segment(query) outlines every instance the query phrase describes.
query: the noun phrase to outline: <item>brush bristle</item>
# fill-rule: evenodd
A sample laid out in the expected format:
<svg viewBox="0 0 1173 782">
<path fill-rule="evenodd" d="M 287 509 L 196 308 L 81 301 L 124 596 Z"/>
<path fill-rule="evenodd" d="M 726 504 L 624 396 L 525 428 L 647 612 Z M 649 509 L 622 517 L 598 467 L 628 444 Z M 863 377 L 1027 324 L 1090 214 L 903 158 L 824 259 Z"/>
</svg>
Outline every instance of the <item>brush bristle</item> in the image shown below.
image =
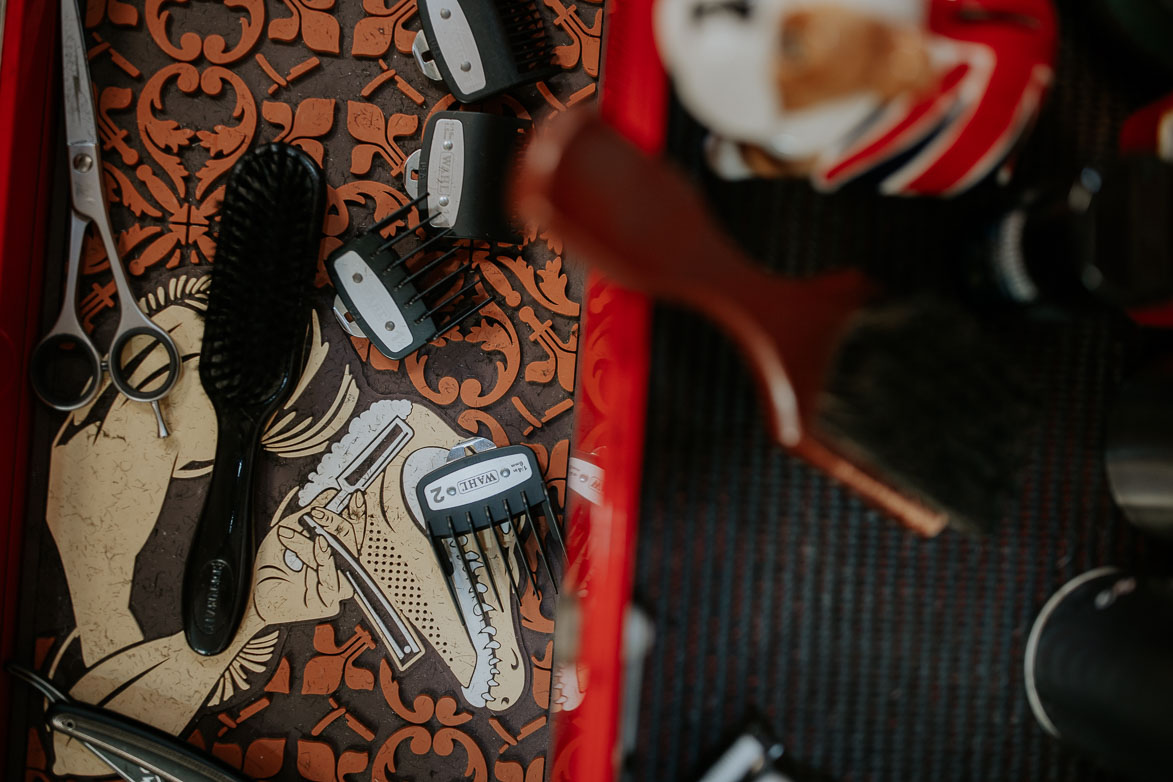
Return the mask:
<svg viewBox="0 0 1173 782">
<path fill-rule="evenodd" d="M 200 379 L 213 404 L 267 407 L 290 385 L 288 381 L 299 365 L 308 326 L 309 306 L 324 213 L 324 183 L 316 163 L 298 149 L 284 144 L 268 144 L 247 154 L 235 166 L 227 184 L 213 266 L 200 363 Z"/>
<path fill-rule="evenodd" d="M 832 446 L 898 490 L 947 515 L 952 526 L 988 532 L 1005 514 L 1008 501 L 1017 495 L 1033 408 L 1032 395 L 1023 374 L 966 313 L 942 300 L 924 297 L 864 310 L 853 321 L 832 364 L 818 411 L 818 431 L 830 437 Z"/>
</svg>

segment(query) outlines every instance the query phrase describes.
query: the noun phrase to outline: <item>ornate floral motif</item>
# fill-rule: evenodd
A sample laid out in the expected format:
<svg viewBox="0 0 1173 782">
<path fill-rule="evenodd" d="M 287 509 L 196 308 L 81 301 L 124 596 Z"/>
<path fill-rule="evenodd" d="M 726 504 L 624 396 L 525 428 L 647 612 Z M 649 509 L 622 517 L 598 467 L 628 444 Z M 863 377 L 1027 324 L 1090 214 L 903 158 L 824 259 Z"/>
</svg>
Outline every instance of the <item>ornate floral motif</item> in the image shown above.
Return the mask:
<svg viewBox="0 0 1173 782">
<path fill-rule="evenodd" d="M 372 778 L 373 782 L 393 782 L 401 777 L 396 773 L 403 760 L 397 761 L 396 755 L 401 748 L 406 748 L 410 754 L 421 759 L 433 754 L 441 759 L 448 758 L 459 752 L 467 760 L 462 769 L 457 772 L 459 776 L 449 778 L 479 782 L 488 782 L 487 764 L 483 752 L 470 736 L 462 731 L 448 727 L 441 728 L 433 734 L 423 727 L 411 726 L 401 729 L 392 735 L 381 747 L 375 758 Z"/>
<path fill-rule="evenodd" d="M 237 61 L 255 46 L 262 35 L 265 10 L 264 0 L 222 0 L 225 7 L 242 10 L 248 15 L 240 20 L 240 36 L 234 43 L 230 45 L 222 35 L 214 34 L 205 37 L 192 30 L 181 32 L 177 45 L 171 37 L 175 34 L 173 9 L 167 6 L 186 5 L 189 0 L 147 0 L 145 12 L 147 25 L 157 46 L 173 59 L 178 61 L 191 62 L 203 57 L 216 64 L 229 64 Z"/>
<path fill-rule="evenodd" d="M 378 106 L 365 102 L 349 101 L 347 108 L 347 126 L 354 139 L 359 142 L 352 150 L 350 173 L 361 176 L 371 173 L 374 157 L 378 155 L 384 159 L 390 167 L 390 173 L 394 178 L 402 175 L 407 155 L 395 139 L 413 135 L 420 126 L 418 115 L 397 113 L 386 119 Z"/>
<path fill-rule="evenodd" d="M 387 6 L 383 0 L 363 0 L 363 7 L 368 16 L 358 21 L 354 29 L 354 39 L 352 54 L 356 56 L 380 57 L 386 54 L 394 42 L 397 51 L 403 54 L 409 54 L 417 31 L 407 29 L 406 24 L 417 12 L 416 0 L 399 0 L 392 6 Z"/>
<path fill-rule="evenodd" d="M 299 147 L 317 161 L 319 165 L 323 165 L 325 150 L 321 139 L 327 136 L 333 128 L 336 100 L 328 98 L 307 98 L 298 105 L 295 113 L 293 107 L 288 104 L 275 101 L 266 101 L 262 106 L 262 115 L 265 120 L 281 128 L 281 132 L 273 140 L 282 141 Z"/>
</svg>

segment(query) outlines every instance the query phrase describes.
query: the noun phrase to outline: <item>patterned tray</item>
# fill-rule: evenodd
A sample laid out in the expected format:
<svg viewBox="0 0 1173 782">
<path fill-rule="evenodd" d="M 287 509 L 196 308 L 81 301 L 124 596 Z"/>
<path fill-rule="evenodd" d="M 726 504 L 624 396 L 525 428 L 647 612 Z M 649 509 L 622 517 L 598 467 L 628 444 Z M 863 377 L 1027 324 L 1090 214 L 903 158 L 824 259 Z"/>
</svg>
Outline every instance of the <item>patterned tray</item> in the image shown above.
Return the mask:
<svg viewBox="0 0 1173 782">
<path fill-rule="evenodd" d="M 325 271 L 318 273 L 313 354 L 300 390 L 268 427 L 256 513 L 265 527 L 253 602 L 236 644 L 219 658 L 198 658 L 185 647 L 179 627 L 179 575 L 211 465 L 214 421 L 195 372 L 218 212 L 226 173 L 248 147 L 275 139 L 296 144 L 324 165 L 330 190 L 322 258 L 352 234 L 406 202 L 401 175 L 431 113 L 455 107 L 452 97 L 422 75 L 409 51 L 418 23 L 415 1 L 237 0 L 214 2 L 92 0 L 85 5 L 112 217 L 121 251 L 145 310 L 172 334 L 184 356 L 184 375 L 166 405 L 172 438 L 153 436 L 149 411 L 104 391 L 92 405 L 66 417 L 36 409 L 17 655 L 78 697 L 138 717 L 185 738 L 257 779 L 540 779 L 548 741 L 554 607 L 549 583 L 529 587 L 519 608 L 495 605 L 482 623 L 469 605 L 453 603 L 408 501 L 419 464 L 471 434 L 533 447 L 557 501 L 563 501 L 571 427 L 582 279 L 563 263 L 560 245 L 544 236 L 528 236 L 522 245 L 469 248 L 495 302 L 477 317 L 403 361 L 390 361 L 341 330 L 330 309 L 333 297 Z M 365 514 L 350 527 L 363 561 L 417 637 L 422 653 L 399 661 L 388 654 L 332 567 L 307 568 L 282 544 L 278 524 L 327 485 L 341 440 L 401 416 L 415 435 L 365 495 Z M 595 95 L 600 57 L 601 7 L 544 0 L 562 73 L 514 97 L 496 99 L 474 108 L 541 121 Z M 10 778 L 56 780 L 104 773 L 87 750 L 46 734 L 40 700 L 16 689 Z M 84 321 L 100 335 L 111 326 L 112 285 L 99 243 L 86 242 L 82 284 Z M 63 203 L 51 217 L 45 312 L 57 310 Z"/>
</svg>

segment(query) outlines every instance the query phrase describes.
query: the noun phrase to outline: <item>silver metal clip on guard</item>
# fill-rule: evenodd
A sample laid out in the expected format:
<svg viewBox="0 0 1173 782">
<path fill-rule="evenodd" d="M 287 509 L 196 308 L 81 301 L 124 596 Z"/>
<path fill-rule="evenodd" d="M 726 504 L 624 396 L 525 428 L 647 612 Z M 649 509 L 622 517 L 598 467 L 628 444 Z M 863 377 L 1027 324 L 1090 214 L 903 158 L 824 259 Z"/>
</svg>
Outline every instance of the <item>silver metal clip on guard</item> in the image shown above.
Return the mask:
<svg viewBox="0 0 1173 782">
<path fill-rule="evenodd" d="M 64 411 L 75 410 L 92 402 L 100 390 L 102 373 L 107 371 L 114 388 L 131 400 L 151 404 L 157 421 L 159 438 L 169 434 L 158 402 L 173 389 L 181 370 L 181 359 L 172 338 L 142 313 L 131 290 L 113 236 L 104 195 L 95 106 L 87 60 L 84 33 L 76 0 L 61 0 L 61 31 L 65 105 L 64 120 L 67 135 L 72 208 L 69 231 L 69 253 L 62 310 L 52 328 L 35 349 L 30 362 L 32 388 L 48 406 Z M 104 246 L 120 304 L 120 316 L 107 356 L 103 358 L 77 318 L 77 295 L 84 235 L 89 224 L 93 223 Z M 132 376 L 156 344 L 166 352 L 167 367 L 150 373 L 133 383 Z M 129 358 L 124 356 L 135 339 L 150 341 L 150 347 L 137 347 Z"/>
</svg>

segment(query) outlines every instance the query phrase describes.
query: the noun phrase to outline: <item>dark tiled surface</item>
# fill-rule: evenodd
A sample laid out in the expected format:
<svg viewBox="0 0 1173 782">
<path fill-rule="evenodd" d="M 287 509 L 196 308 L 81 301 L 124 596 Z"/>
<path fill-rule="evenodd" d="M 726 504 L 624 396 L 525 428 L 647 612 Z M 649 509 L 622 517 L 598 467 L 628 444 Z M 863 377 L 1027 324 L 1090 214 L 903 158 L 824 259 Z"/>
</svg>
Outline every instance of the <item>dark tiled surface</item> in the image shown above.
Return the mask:
<svg viewBox="0 0 1173 782">
<path fill-rule="evenodd" d="M 1030 713 L 1022 685 L 1022 652 L 1031 622 L 1046 598 L 1066 580 L 1092 567 L 1107 564 L 1166 571 L 1173 557 L 1122 522 L 1107 493 L 1100 450 L 1106 407 L 1135 356 L 1136 336 L 1108 318 L 995 324 L 995 332 L 1019 351 L 1046 406 L 1032 438 L 1025 484 L 1016 506 L 991 537 L 973 540 L 950 531 L 928 542 L 906 533 L 768 443 L 750 381 L 726 339 L 690 315 L 662 307 L 655 315 L 642 516 L 636 582 L 637 598 L 650 612 L 658 635 L 645 672 L 634 780 L 677 782 L 696 778 L 751 713 L 763 714 L 796 756 L 838 779 L 911 782 L 1107 779 L 1044 735 Z M 899 287 L 948 285 L 958 235 L 1003 201 L 1005 193 L 982 191 L 951 202 L 879 201 L 859 192 L 816 197 L 802 182 L 727 185 L 706 180 L 700 170 L 700 131 L 677 108 L 671 121 L 669 148 L 700 179 L 732 232 L 765 264 L 792 274 L 857 263 Z M 1070 178 L 1081 163 L 1111 155 L 1120 121 L 1147 97 L 1092 47 L 1096 25 L 1073 1 L 1062 5 L 1063 40 L 1057 83 L 1018 173 L 1024 183 Z"/>
</svg>

